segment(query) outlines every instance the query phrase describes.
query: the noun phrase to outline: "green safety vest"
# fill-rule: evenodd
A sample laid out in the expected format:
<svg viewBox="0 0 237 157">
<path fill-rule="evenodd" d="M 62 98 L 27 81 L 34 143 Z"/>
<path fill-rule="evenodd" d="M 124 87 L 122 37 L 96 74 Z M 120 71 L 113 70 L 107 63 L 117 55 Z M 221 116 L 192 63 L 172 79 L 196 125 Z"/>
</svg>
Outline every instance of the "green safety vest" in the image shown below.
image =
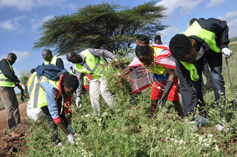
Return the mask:
<svg viewBox="0 0 237 157">
<path fill-rule="evenodd" d="M 85 57 L 85 61 L 88 65 L 90 67 L 91 71 L 88 70 L 81 65 L 82 64 L 77 63 L 75 64 L 75 68 L 76 68 L 78 72 L 86 74 L 86 75 L 89 74 L 96 80 L 97 79 L 101 76 L 103 76 L 103 73 L 107 71 L 108 71 L 109 67 L 108 65 L 105 65 L 105 63 L 100 57 L 96 57 L 90 53 L 88 49 L 85 50 L 80 53 L 83 54 Z"/>
<path fill-rule="evenodd" d="M 56 66 L 56 62 L 59 57 L 56 57 L 54 55 L 50 63 L 51 64 L 52 64 Z M 48 65 L 49 63 L 49 61 L 44 61 L 44 65 Z"/>
<path fill-rule="evenodd" d="M 166 75 L 165 72 L 166 71 L 164 67 L 158 64 L 157 63 L 156 67 L 152 66 L 153 67 L 150 67 L 152 73 L 154 73 L 160 75 Z M 156 47 L 148 46 L 154 49 L 154 54 L 155 56 L 153 57 L 157 57 L 160 53 L 160 52 L 164 50 L 164 49 Z"/>
<path fill-rule="evenodd" d="M 185 35 L 189 37 L 192 36 L 196 36 L 204 40 L 208 45 L 211 49 L 212 50 L 217 53 L 220 53 L 220 49 L 216 44 L 216 38 L 215 33 L 212 32 L 204 29 L 201 27 L 197 21 L 196 21 L 184 32 L 184 36 Z M 180 61 L 184 66 L 190 73 L 190 77 L 192 81 L 198 81 L 199 79 L 199 75 L 198 75 L 196 67 L 191 63 L 190 64 L 185 62 Z"/>
<path fill-rule="evenodd" d="M 220 49 L 221 48 L 217 47 L 216 42 L 216 37 L 215 33 L 212 32 L 204 29 L 201 27 L 197 21 L 196 21 L 184 32 L 184 36 L 185 35 L 189 37 L 192 36 L 196 36 L 204 40 L 213 51 L 217 53 L 220 53 Z"/>
<path fill-rule="evenodd" d="M 3 74 L 1 68 L 0 71 L 0 86 L 3 87 L 15 87 L 15 82 L 13 82 L 10 80 Z M 11 65 L 7 59 L 6 60 L 12 72 L 14 73 L 14 71 Z"/>
<path fill-rule="evenodd" d="M 30 103 L 33 108 L 41 108 L 47 105 L 46 95 L 41 85 L 39 85 L 38 80 L 36 73 L 35 71 L 31 76 L 28 81 L 28 83 L 27 87 L 30 98 Z M 40 80 L 40 84 L 44 82 L 46 81 L 48 82 L 54 86 L 58 89 L 58 82 L 60 81 L 55 81 L 47 79 L 45 76 L 41 76 L 39 79 Z M 57 98 L 57 100 L 60 96 L 60 92 Z"/>
</svg>

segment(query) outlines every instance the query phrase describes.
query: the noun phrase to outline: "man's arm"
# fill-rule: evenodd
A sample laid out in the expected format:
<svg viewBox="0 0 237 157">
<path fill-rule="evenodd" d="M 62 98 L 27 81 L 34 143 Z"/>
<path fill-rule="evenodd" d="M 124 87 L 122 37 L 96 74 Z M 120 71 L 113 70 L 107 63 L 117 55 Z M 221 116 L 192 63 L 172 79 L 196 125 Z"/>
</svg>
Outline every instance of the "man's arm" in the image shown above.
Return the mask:
<svg viewBox="0 0 237 157">
<path fill-rule="evenodd" d="M 174 69 L 166 68 L 165 66 L 165 69 L 169 76 L 168 80 L 170 80 L 174 82 L 175 76 L 175 74 Z"/>
<path fill-rule="evenodd" d="M 56 62 L 56 66 L 60 69 L 64 69 L 64 65 L 62 59 L 61 58 L 57 58 Z"/>
<path fill-rule="evenodd" d="M 47 106 L 49 110 L 49 112 L 54 121 L 65 134 L 68 135 L 70 134 L 63 124 L 62 121 L 62 120 L 58 113 L 57 102 L 57 97 L 58 91 L 54 86 L 47 82 L 43 82 L 42 85 L 43 89 L 44 88 L 46 96 L 47 104 Z M 62 105 L 64 105 L 63 103 Z"/>
<path fill-rule="evenodd" d="M 228 34 L 229 30 L 228 26 L 226 21 L 223 21 L 218 19 L 212 18 L 208 18 L 210 19 L 205 20 L 201 18 L 201 19 L 198 20 L 198 21 L 201 25 L 204 28 L 212 32 L 214 32 L 217 38 L 216 39 L 218 46 L 220 46 L 221 49 L 226 47 L 227 49 L 228 47 L 228 45 L 230 41 L 229 40 Z"/>
<path fill-rule="evenodd" d="M 104 57 L 108 58 L 113 59 L 117 56 L 115 55 L 111 52 L 103 49 L 95 49 L 89 48 L 89 52 L 93 55 L 97 57 L 101 56 Z"/>
<path fill-rule="evenodd" d="M 20 82 L 18 78 L 15 74 L 10 68 L 9 65 L 6 60 L 2 60 L 0 63 L 1 63 L 1 68 L 2 72 L 7 78 L 13 82 L 18 83 Z"/>
<path fill-rule="evenodd" d="M 230 41 L 228 35 L 229 29 L 226 21 L 222 21 L 218 19 L 211 18 L 211 22 L 212 20 L 214 24 L 215 25 L 217 30 L 216 31 L 217 41 L 220 41 L 220 45 L 221 43 L 220 47 L 221 49 L 227 47 L 228 49 L 228 45 Z"/>
</svg>

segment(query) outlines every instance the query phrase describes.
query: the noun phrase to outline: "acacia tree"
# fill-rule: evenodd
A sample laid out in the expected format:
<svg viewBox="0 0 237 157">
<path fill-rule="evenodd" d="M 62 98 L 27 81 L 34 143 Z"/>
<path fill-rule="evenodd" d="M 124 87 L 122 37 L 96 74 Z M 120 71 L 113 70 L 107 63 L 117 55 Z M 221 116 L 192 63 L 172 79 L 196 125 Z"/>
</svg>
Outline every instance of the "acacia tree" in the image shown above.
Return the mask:
<svg viewBox="0 0 237 157">
<path fill-rule="evenodd" d="M 167 26 L 161 23 L 161 20 L 166 16 L 163 12 L 166 8 L 163 6 L 155 6 L 156 2 L 155 1 L 151 1 L 132 8 L 126 7 L 122 7 L 113 3 L 112 4 L 104 3 L 97 5 L 89 5 L 85 7 L 80 9 L 76 12 L 70 15 L 55 16 L 54 18 L 48 21 L 43 24 L 40 30 L 43 31 L 41 38 L 36 42 L 35 41 L 33 49 L 46 48 L 55 48 L 56 55 L 61 55 L 66 53 L 69 51 L 81 50 L 87 48 L 99 48 L 106 49 L 114 53 L 117 53 L 119 49 L 123 48 L 124 49 L 131 48 L 131 44 L 134 43 L 136 36 L 140 34 L 144 34 L 148 36 L 152 36 L 158 31 L 165 29 Z"/>
</svg>

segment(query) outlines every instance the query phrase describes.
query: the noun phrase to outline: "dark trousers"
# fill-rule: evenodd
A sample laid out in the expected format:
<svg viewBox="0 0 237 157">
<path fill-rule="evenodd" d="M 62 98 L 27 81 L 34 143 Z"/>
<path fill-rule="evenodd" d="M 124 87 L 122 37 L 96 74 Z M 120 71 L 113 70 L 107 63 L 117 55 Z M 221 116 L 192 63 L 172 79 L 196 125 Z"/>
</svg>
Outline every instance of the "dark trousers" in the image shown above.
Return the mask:
<svg viewBox="0 0 237 157">
<path fill-rule="evenodd" d="M 56 144 L 57 144 L 61 141 L 58 137 L 57 130 L 57 126 L 53 120 L 50 114 L 47 106 L 45 106 L 41 108 L 45 115 L 46 115 L 49 128 L 52 134 L 53 139 Z"/>
<path fill-rule="evenodd" d="M 57 144 L 61 141 L 58 137 L 57 130 L 57 126 L 52 117 L 49 111 L 47 106 L 45 106 L 41 108 L 45 115 L 46 115 L 48 124 L 49 126 L 50 131 L 51 131 L 54 142 Z M 67 121 L 66 119 L 64 110 L 63 110 L 61 115 L 60 116 L 65 126 L 67 126 Z M 61 97 L 56 101 L 58 102 L 57 105 L 58 103 L 59 115 L 61 111 L 61 99 L 62 101 Z"/>
<path fill-rule="evenodd" d="M 208 62 L 206 58 L 205 59 L 204 57 L 203 62 L 202 68 L 203 68 L 202 70 L 204 75 L 205 75 L 207 82 L 207 87 L 206 91 L 209 92 L 211 92 L 213 89 L 212 80 L 212 76 L 210 71 L 209 68 Z M 205 91 L 204 87 L 204 83 L 202 80 L 202 92 L 204 96 Z"/>
</svg>

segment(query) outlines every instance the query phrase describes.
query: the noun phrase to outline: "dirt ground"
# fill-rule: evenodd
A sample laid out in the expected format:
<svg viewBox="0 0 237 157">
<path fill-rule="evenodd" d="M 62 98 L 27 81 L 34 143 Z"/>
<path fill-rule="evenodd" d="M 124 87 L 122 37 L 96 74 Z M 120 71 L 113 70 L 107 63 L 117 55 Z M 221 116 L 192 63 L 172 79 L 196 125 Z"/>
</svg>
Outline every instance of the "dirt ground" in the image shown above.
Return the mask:
<svg viewBox="0 0 237 157">
<path fill-rule="evenodd" d="M 14 156 L 14 154 L 20 151 L 24 152 L 24 150 L 23 146 L 26 142 L 25 135 L 26 137 L 25 131 L 29 126 L 30 125 L 26 120 L 27 115 L 26 114 L 26 110 L 27 102 L 20 104 L 19 106 L 21 118 L 22 123 L 15 129 L 13 131 L 7 130 L 6 115 L 6 113 L 4 109 L 2 110 L 0 110 L 0 157 L 4 156 L 5 157 L 10 157 Z"/>
</svg>

